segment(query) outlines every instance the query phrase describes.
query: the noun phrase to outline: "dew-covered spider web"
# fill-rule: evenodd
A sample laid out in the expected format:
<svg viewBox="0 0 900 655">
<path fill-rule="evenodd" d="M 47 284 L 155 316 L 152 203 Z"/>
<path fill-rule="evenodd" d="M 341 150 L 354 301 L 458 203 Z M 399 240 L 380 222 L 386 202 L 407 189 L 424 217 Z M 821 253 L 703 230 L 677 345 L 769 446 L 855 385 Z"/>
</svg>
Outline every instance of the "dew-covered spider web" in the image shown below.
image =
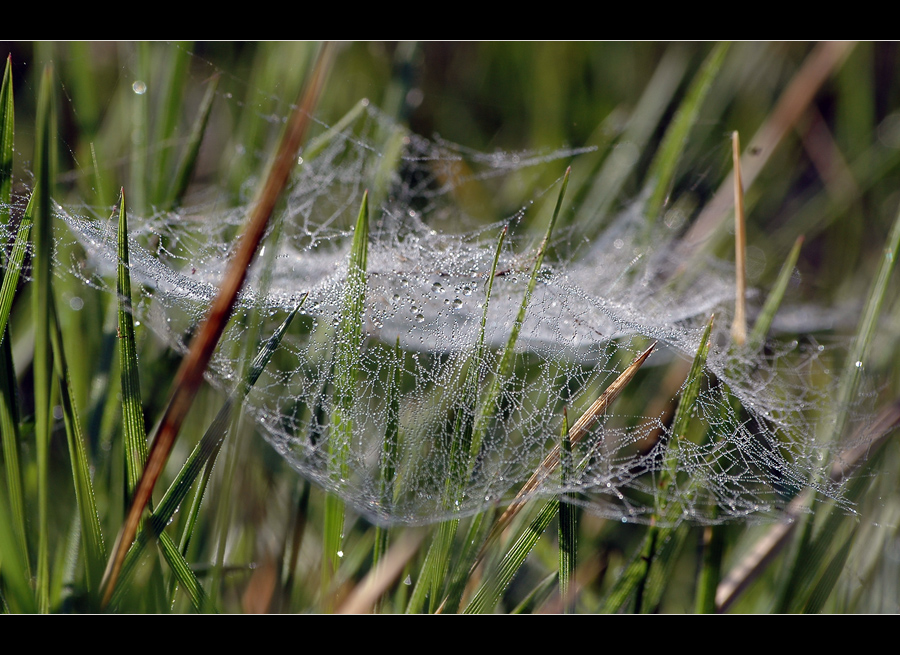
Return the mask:
<svg viewBox="0 0 900 655">
<path fill-rule="evenodd" d="M 597 514 L 629 521 L 648 521 L 665 504 L 677 502 L 683 516 L 698 522 L 775 516 L 796 493 L 811 487 L 834 499 L 841 491 L 828 481 L 827 414 L 833 387 L 822 362 L 825 348 L 811 339 L 774 346 L 756 354 L 730 349 L 729 325 L 734 289 L 730 264 L 708 260 L 673 279 L 661 272 L 678 268 L 669 258 L 677 233 L 663 226 L 647 239 L 647 224 L 638 209 L 622 211 L 599 235 L 584 235 L 562 216 L 528 305 L 511 368 L 492 407 L 482 407 L 519 310 L 559 185 L 526 191 L 521 211 L 487 226 L 469 215 L 462 198 L 468 184 L 492 185 L 560 159 L 577 161 L 579 151 L 480 154 L 446 143 L 404 134 L 374 107 L 366 106 L 356 121 L 318 143 L 314 157 L 304 153 L 208 373 L 211 381 L 228 392 L 259 344 L 306 295 L 296 320 L 244 405 L 267 441 L 302 475 L 343 498 L 352 508 L 381 523 L 428 523 L 509 502 L 558 442 L 565 408 L 571 425 L 638 355 L 654 341 L 657 348 L 623 394 L 574 447 L 574 475 L 562 489 L 559 476 L 550 475 L 537 494 L 565 492 Z M 228 208 L 210 200 L 173 213 L 130 217 L 131 268 L 136 316 L 182 353 L 215 294 L 235 240 L 248 214 L 248 203 Z M 58 262 L 59 273 L 77 275 L 88 285 L 115 292 L 116 224 L 81 207 L 58 210 L 80 246 L 78 256 Z M 364 189 L 372 192 L 361 347 L 349 360 L 336 355 L 345 345 L 342 325 L 350 247 Z M 716 313 L 709 363 L 687 438 L 670 443 L 671 415 L 705 323 Z M 460 425 L 490 414 L 480 447 L 468 465 L 462 490 L 448 498 L 451 455 Z M 349 440 L 334 444 L 335 386 L 353 376 Z M 483 357 L 476 357 L 494 252 L 504 224 L 509 230 L 495 271 L 485 327 Z M 663 466 L 677 467 L 672 485 L 659 486 Z"/>
</svg>

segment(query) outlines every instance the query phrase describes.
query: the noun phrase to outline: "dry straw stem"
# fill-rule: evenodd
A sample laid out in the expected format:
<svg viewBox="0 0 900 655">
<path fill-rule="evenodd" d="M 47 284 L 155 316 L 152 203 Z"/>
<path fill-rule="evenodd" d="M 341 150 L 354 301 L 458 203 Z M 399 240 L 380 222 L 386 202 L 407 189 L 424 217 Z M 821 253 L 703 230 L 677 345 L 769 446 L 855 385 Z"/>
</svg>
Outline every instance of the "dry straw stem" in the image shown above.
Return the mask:
<svg viewBox="0 0 900 655">
<path fill-rule="evenodd" d="M 752 139 L 747 151 L 755 154 L 743 159 L 743 177 L 747 187 L 751 186 L 786 133 L 797 124 L 821 86 L 834 70 L 840 66 L 856 44 L 849 42 L 824 42 L 815 47 L 780 98 L 777 105 Z M 707 204 L 683 239 L 679 247 L 682 257 L 688 257 L 712 235 L 729 211 L 733 197 L 730 178 L 722 183 L 713 199 Z"/>
<path fill-rule="evenodd" d="M 568 435 L 572 446 L 578 443 L 589 431 L 631 380 L 656 346 L 656 341 L 634 360 L 598 398 L 570 429 Z M 546 457 L 529 480 L 525 484 L 512 502 L 498 520 L 486 542 L 478 559 L 479 562 L 488 544 L 503 531 L 520 511 L 531 495 L 551 474 L 560 463 L 560 447 L 558 443 Z"/>
<path fill-rule="evenodd" d="M 745 261 L 746 245 L 746 237 L 740 153 L 740 141 L 738 131 L 733 131 L 732 136 L 732 142 L 735 213 L 735 257 L 736 279 L 735 313 L 731 331 L 733 341 L 739 346 L 743 346 L 747 338 L 745 309 L 746 283 L 746 265 Z"/>
<path fill-rule="evenodd" d="M 303 142 L 329 68 L 333 49 L 329 43 L 321 51 L 308 85 L 294 110 L 264 185 L 259 195 L 235 254 L 220 287 L 219 292 L 178 371 L 170 400 L 158 428 L 144 472 L 138 485 L 125 522 L 118 536 L 103 582 L 104 591 L 103 606 L 107 604 L 111 596 L 128 547 L 134 539 L 143 510 L 150 498 L 156 482 L 161 473 L 185 417 L 202 382 L 204 373 L 232 312 L 238 294 L 243 285 L 276 203 L 296 163 L 299 150 Z"/>
</svg>

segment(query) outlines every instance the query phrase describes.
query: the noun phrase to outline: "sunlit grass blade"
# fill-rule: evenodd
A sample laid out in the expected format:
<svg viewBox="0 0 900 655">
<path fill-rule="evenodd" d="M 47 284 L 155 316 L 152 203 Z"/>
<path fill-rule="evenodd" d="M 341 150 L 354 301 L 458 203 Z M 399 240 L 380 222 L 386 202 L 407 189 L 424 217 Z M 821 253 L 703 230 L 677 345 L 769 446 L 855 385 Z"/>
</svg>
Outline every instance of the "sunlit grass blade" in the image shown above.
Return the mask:
<svg viewBox="0 0 900 655">
<path fill-rule="evenodd" d="M 187 189 L 194 171 L 203 138 L 205 134 L 219 82 L 219 77 L 217 73 L 208 83 L 207 89 L 202 100 L 183 155 L 165 205 L 169 210 L 180 205 Z"/>
<path fill-rule="evenodd" d="M 678 164 L 688 140 L 689 135 L 699 116 L 700 111 L 711 87 L 719 72 L 730 45 L 726 42 L 721 42 L 714 45 L 679 106 L 675 116 L 668 128 L 651 165 L 647 178 L 648 182 L 653 185 L 653 190 L 647 202 L 645 213 L 648 221 L 656 221 L 669 193 Z"/>
<path fill-rule="evenodd" d="M 577 536 L 578 528 L 576 507 L 571 503 L 565 502 L 565 498 L 561 496 L 559 500 L 559 524 L 558 528 L 559 550 L 559 590 L 563 608 L 563 613 L 569 613 L 572 602 L 571 594 L 574 586 L 574 577 L 577 564 Z M 568 435 L 567 411 L 564 407 L 561 441 L 561 483 L 564 489 L 574 479 L 575 473 L 571 441 Z"/>
<path fill-rule="evenodd" d="M 124 524 L 117 538 L 104 578 L 104 603 L 111 596 L 126 553 L 138 529 L 141 517 L 187 413 L 202 382 L 204 373 L 226 325 L 250 266 L 265 232 L 276 203 L 296 163 L 298 150 L 305 137 L 311 115 L 316 104 L 330 65 L 332 49 L 325 46 L 306 91 L 291 117 L 285 135 L 252 211 L 246 227 L 213 303 L 177 373 L 171 397 L 157 430 L 144 473 L 135 493 Z"/>
<path fill-rule="evenodd" d="M 290 325 L 306 298 L 306 295 L 290 313 L 271 337 L 265 343 L 248 368 L 247 375 L 224 404 L 164 495 L 126 556 L 120 576 L 122 583 L 127 582 L 144 549 L 153 539 L 164 535 L 163 531 L 180 507 L 203 470 L 211 468 L 229 427 L 232 408 L 241 402 L 253 387 L 280 344 Z M 184 553 L 199 507 L 199 503 L 190 509 L 180 552 Z M 192 600 L 201 601 L 200 596 L 192 593 Z M 198 496 L 202 498 L 204 484 L 198 491 Z M 113 596 L 113 602 L 119 597 Z"/>
<path fill-rule="evenodd" d="M 36 196 L 35 219 L 33 233 L 34 247 L 32 261 L 32 303 L 34 334 L 33 370 L 34 374 L 34 405 L 38 495 L 38 545 L 36 591 L 39 612 L 44 613 L 50 611 L 49 510 L 49 450 L 52 421 L 51 389 L 53 380 L 50 329 L 51 270 L 53 253 L 52 198 L 55 177 L 56 119 L 52 67 L 44 68 L 38 97 L 35 164 Z"/>
<path fill-rule="evenodd" d="M 124 189 L 120 193 L 118 212 L 118 273 L 117 277 L 118 319 L 117 332 L 120 363 L 120 374 L 122 401 L 122 414 L 127 488 L 129 496 L 133 493 L 143 471 L 148 452 L 143 412 L 132 308 L 132 300 L 128 238 L 128 228 Z"/>
<path fill-rule="evenodd" d="M 758 350 L 763 344 L 767 336 L 775 315 L 780 306 L 797 262 L 804 239 L 801 235 L 796 240 L 780 272 L 775 284 L 771 290 L 761 311 L 757 318 L 748 340 L 748 347 L 753 351 Z"/>
<path fill-rule="evenodd" d="M 486 286 L 485 298 L 476 346 L 463 383 L 463 401 L 456 411 L 453 435 L 449 453 L 449 471 L 443 492 L 443 501 L 446 509 L 453 510 L 469 477 L 473 426 L 473 418 L 470 408 L 477 403 L 479 378 L 484 352 L 484 337 L 490 300 L 499 259 L 509 226 L 504 226 L 499 236 Z M 459 524 L 459 519 L 452 519 L 441 523 L 434 535 L 408 604 L 407 613 L 421 612 L 429 595 L 431 611 L 437 610 L 442 599 L 443 588 L 447 575 L 451 547 Z"/>
<path fill-rule="evenodd" d="M 497 605 L 503 593 L 509 585 L 542 535 L 558 512 L 559 502 L 556 498 L 543 505 L 537 515 L 506 553 L 500 563 L 498 570 L 490 572 L 465 609 L 464 613 L 480 613 L 491 612 Z"/>
<path fill-rule="evenodd" d="M 355 228 L 350 257 L 340 322 L 336 336 L 334 400 L 334 409 L 331 417 L 329 439 L 329 457 L 332 476 L 344 481 L 349 475 L 348 461 L 350 444 L 353 437 L 352 415 L 356 390 L 359 354 L 362 343 L 362 327 L 365 308 L 367 280 L 366 276 L 369 233 L 369 217 L 368 192 L 364 192 Z M 339 495 L 330 493 L 326 501 L 322 569 L 323 593 L 328 594 L 331 581 L 340 561 L 339 553 L 343 536 L 345 507 Z"/>
</svg>

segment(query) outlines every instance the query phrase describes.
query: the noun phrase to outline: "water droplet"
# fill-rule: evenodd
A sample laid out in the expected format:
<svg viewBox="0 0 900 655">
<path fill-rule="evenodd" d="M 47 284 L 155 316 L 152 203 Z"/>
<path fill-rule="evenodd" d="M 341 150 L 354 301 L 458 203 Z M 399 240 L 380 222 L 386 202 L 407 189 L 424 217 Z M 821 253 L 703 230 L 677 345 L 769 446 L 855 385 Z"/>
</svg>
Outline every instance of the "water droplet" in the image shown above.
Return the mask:
<svg viewBox="0 0 900 655">
<path fill-rule="evenodd" d="M 135 80 L 132 86 L 133 92 L 138 95 L 142 95 L 146 93 L 147 89 L 147 85 L 143 81 L 139 80 Z"/>
<path fill-rule="evenodd" d="M 436 282 L 432 285 L 432 289 L 431 289 L 433 293 L 443 293 L 444 290 L 440 282 Z"/>
<path fill-rule="evenodd" d="M 452 303 L 453 308 L 459 308 L 463 305 L 463 301 L 459 298 L 455 298 Z"/>
<path fill-rule="evenodd" d="M 341 558 L 345 555 L 344 554 L 342 550 L 340 550 L 336 552 L 337 556 L 337 557 Z"/>
<path fill-rule="evenodd" d="M 416 321 L 420 323 L 424 322 L 425 318 L 423 314 L 420 313 L 416 315 Z"/>
</svg>

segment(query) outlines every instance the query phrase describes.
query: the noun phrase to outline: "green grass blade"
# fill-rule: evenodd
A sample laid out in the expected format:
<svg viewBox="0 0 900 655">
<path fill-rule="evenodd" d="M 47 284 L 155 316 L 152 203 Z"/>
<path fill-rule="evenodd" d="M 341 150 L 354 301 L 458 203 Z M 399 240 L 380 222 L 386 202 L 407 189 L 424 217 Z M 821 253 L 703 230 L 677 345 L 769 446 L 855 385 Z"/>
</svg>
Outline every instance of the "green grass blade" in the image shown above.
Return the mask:
<svg viewBox="0 0 900 655">
<path fill-rule="evenodd" d="M 5 246 L 0 254 L 0 269 L 3 273 L 3 283 L 0 289 L 0 397 L 0 439 L 3 445 L 3 453 L 12 526 L 17 540 L 26 577 L 31 578 L 31 563 L 28 553 L 22 469 L 19 454 L 19 415 L 16 389 L 17 385 L 8 326 L 8 320 L 24 257 L 31 221 L 33 206 L 31 202 L 17 234 L 9 262 L 5 262 L 6 254 Z M 7 59 L 0 91 L 0 226 L 9 226 L 9 206 L 11 198 L 14 124 L 14 109 L 10 55 Z"/>
<path fill-rule="evenodd" d="M 335 369 L 334 402 L 329 442 L 332 473 L 345 480 L 349 474 L 347 459 L 352 438 L 352 415 L 357 377 L 359 352 L 362 342 L 362 319 L 365 309 L 369 219 L 368 192 L 364 192 L 354 233 L 340 323 L 336 336 L 337 348 Z M 328 594 L 331 580 L 338 567 L 344 526 L 344 503 L 337 494 L 329 494 L 326 502 L 322 568 L 323 582 L 323 593 Z"/>
<path fill-rule="evenodd" d="M 54 355 L 54 367 L 57 379 L 71 462 L 75 492 L 81 525 L 80 529 L 84 553 L 85 572 L 89 594 L 95 604 L 99 599 L 99 588 L 107 555 L 100 524 L 85 440 L 76 408 L 70 392 L 71 387 L 69 369 L 64 351 L 62 334 L 56 311 L 55 304 L 51 298 L 51 315 L 52 319 L 51 338 Z"/>
<path fill-rule="evenodd" d="M 144 420 L 132 309 L 132 296 L 130 276 L 130 263 L 128 247 L 128 228 L 124 189 L 120 193 L 118 212 L 118 273 L 117 277 L 118 317 L 117 334 L 119 348 L 126 478 L 127 489 L 129 497 L 133 493 L 142 473 L 147 457 L 148 450 Z"/>
<path fill-rule="evenodd" d="M 477 591 L 464 611 L 466 614 L 491 612 L 497 605 L 501 597 L 552 520 L 557 514 L 559 507 L 559 501 L 555 499 L 546 503 L 504 556 L 497 571 L 489 574 Z"/>
<path fill-rule="evenodd" d="M 172 55 L 166 57 L 165 80 L 160 83 L 155 123 L 156 129 L 151 142 L 164 144 L 157 151 L 152 171 L 154 186 L 151 204 L 159 205 L 166 199 L 166 192 L 172 178 L 170 173 L 176 134 L 182 110 L 184 91 L 190 56 L 191 43 L 181 41 L 168 50 Z M 152 83 L 148 78 L 147 83 Z"/>
<path fill-rule="evenodd" d="M 656 220 L 670 192 L 677 166 L 686 145 L 690 133 L 698 118 L 705 99 L 720 69 L 731 44 L 724 42 L 715 45 L 694 79 L 673 120 L 667 129 L 661 145 L 656 154 L 647 177 L 648 182 L 653 185 L 653 191 L 646 205 L 645 217 L 651 222 Z"/>
<path fill-rule="evenodd" d="M 563 605 L 563 612 L 568 614 L 572 603 L 571 593 L 573 589 L 574 577 L 577 564 L 577 534 L 578 528 L 576 507 L 571 503 L 565 502 L 563 497 L 559 498 L 559 525 L 558 529 L 559 547 L 559 590 Z M 566 411 L 564 407 L 561 441 L 561 481 L 563 488 L 573 479 L 575 474 L 571 442 L 568 435 L 568 423 Z"/>
<path fill-rule="evenodd" d="M 586 233 L 597 233 L 620 195 L 628 179 L 638 164 L 639 157 L 658 125 L 685 75 L 688 63 L 685 54 L 677 45 L 667 49 L 630 116 L 628 127 L 617 143 L 626 147 L 616 149 L 607 157 L 586 194 L 573 224 L 586 226 Z"/>
<path fill-rule="evenodd" d="M 398 337 L 396 341 L 389 379 L 386 402 L 388 409 L 388 419 L 385 429 L 385 434 L 382 444 L 382 451 L 380 459 L 380 489 L 381 501 L 385 507 L 391 507 L 393 503 L 396 466 L 399 445 L 400 389 L 403 371 L 402 354 Z M 373 566 L 377 566 L 381 558 L 387 551 L 388 529 L 377 525 L 373 558 Z"/>
<path fill-rule="evenodd" d="M 36 592 L 39 612 L 46 614 L 50 609 L 49 514 L 49 450 L 52 419 L 51 389 L 52 385 L 52 353 L 50 339 L 50 322 L 51 272 L 53 245 L 51 201 L 55 177 L 56 117 L 52 67 L 44 68 L 39 91 L 37 115 L 35 173 L 37 199 L 33 234 L 34 244 L 32 267 L 33 283 L 32 296 L 33 323 L 35 332 L 33 361 L 35 408 L 35 430 L 38 488 L 38 550 Z"/>
<path fill-rule="evenodd" d="M 10 506 L 4 487 L 0 484 L 0 581 L 3 585 L 0 589 L 0 612 L 33 613 L 37 610 L 25 553 L 22 549 L 19 537 L 12 528 L 14 519 L 10 514 Z"/>
<path fill-rule="evenodd" d="M 703 548 L 703 557 L 700 573 L 698 577 L 697 592 L 695 603 L 695 613 L 710 614 L 716 612 L 716 591 L 722 576 L 722 566 L 725 549 L 725 533 L 726 527 L 721 525 L 712 525 L 704 527 Z"/>
<path fill-rule="evenodd" d="M 0 90 L 0 224 L 5 225 L 9 223 L 9 205 L 11 197 L 14 132 L 14 109 L 11 66 L 11 54 L 7 59 Z"/>
<path fill-rule="evenodd" d="M 207 89 L 199 107 L 196 119 L 191 131 L 186 150 L 182 158 L 165 206 L 170 210 L 180 205 L 189 184 L 195 168 L 202 141 L 206 131 L 220 77 L 217 73 L 208 84 Z"/>
<path fill-rule="evenodd" d="M 839 382 L 835 403 L 838 413 L 834 423 L 832 442 L 841 438 L 849 415 L 850 404 L 855 395 L 877 321 L 881 314 L 881 309 L 892 273 L 900 250 L 900 211 L 892 227 L 876 277 L 870 289 L 850 352 L 848 354 Z"/>
<path fill-rule="evenodd" d="M 855 525 L 834 556 L 825 568 L 819 580 L 810 593 L 808 604 L 802 609 L 806 613 L 819 613 L 822 609 L 832 592 L 845 566 L 857 532 Z"/>
<path fill-rule="evenodd" d="M 363 111 L 369 104 L 368 99 L 361 99 L 340 119 L 330 128 L 325 132 L 310 140 L 307 146 L 303 149 L 302 154 L 304 161 L 310 161 L 320 154 L 325 148 L 335 137 L 346 129 L 361 115 Z"/>
<path fill-rule="evenodd" d="M 505 348 L 489 389 L 480 402 L 480 411 L 473 434 L 471 449 L 471 456 L 473 460 L 477 455 L 489 426 L 498 408 L 498 402 L 503 386 L 510 375 L 515 355 L 515 348 L 537 280 L 555 226 L 559 215 L 568 184 L 571 171 L 571 166 L 566 171 L 553 213 L 546 232 L 538 250 L 537 258 L 531 272 L 529 282 Z"/>
<path fill-rule="evenodd" d="M 231 411 L 235 404 L 241 402 L 254 385 L 280 344 L 290 325 L 306 298 L 305 295 L 299 304 L 287 317 L 263 346 L 248 368 L 247 375 L 224 404 L 164 495 L 126 556 L 120 576 L 123 584 L 117 585 L 117 594 L 134 571 L 143 550 L 154 538 L 159 537 L 187 496 L 204 467 L 211 468 L 229 427 Z M 192 509 L 188 521 L 189 526 L 196 517 L 196 509 Z M 182 551 L 187 546 L 188 529 L 182 542 Z M 118 601 L 121 595 L 114 595 L 113 600 Z M 199 493 L 202 498 L 202 488 Z"/>
<path fill-rule="evenodd" d="M 666 463 L 658 484 L 659 488 L 664 490 L 674 480 L 677 473 L 677 457 L 679 450 L 679 440 L 686 437 L 688 428 L 695 402 L 699 394 L 706 362 L 711 343 L 710 337 L 714 316 L 711 316 L 702 334 L 699 347 L 684 385 L 682 394 L 677 407 L 666 449 Z M 667 501 L 657 516 L 658 519 L 665 519 Z"/>
<path fill-rule="evenodd" d="M 748 347 L 752 352 L 761 348 L 767 336 L 775 315 L 782 301 L 797 262 L 804 238 L 800 236 L 796 240 L 780 272 L 775 284 L 769 294 L 751 332 L 748 343 Z"/>
<path fill-rule="evenodd" d="M 447 575 L 452 544 L 458 527 L 459 519 L 452 519 L 442 523 L 434 536 L 407 607 L 407 613 L 421 612 L 427 597 L 431 597 L 431 609 L 435 611 L 442 596 L 442 587 Z M 470 467 L 473 425 L 471 414 L 464 406 L 458 407 L 449 457 L 450 470 L 444 488 L 444 504 L 447 509 L 453 509 L 468 479 Z M 490 299 L 500 255 L 509 227 L 505 225 L 498 239 L 487 283 L 485 299 L 476 347 L 464 381 L 463 405 L 473 406 L 477 402 L 479 377 L 484 350 L 484 336 Z"/>
</svg>

